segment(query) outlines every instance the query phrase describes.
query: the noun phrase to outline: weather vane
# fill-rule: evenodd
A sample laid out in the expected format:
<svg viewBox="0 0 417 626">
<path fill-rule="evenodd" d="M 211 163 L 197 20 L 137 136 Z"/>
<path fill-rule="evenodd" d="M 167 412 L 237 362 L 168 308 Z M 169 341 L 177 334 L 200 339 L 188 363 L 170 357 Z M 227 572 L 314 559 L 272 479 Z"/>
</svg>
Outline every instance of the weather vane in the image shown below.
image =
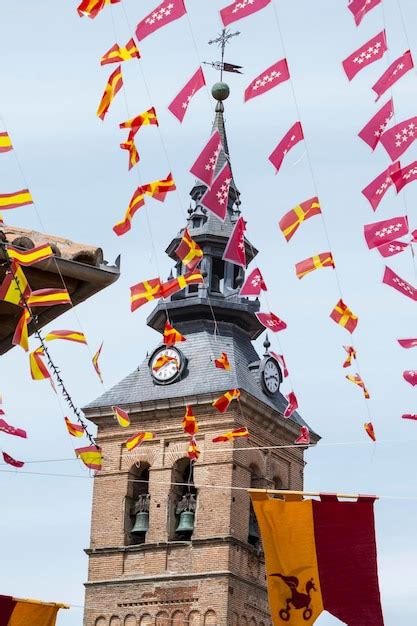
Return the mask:
<svg viewBox="0 0 417 626">
<path fill-rule="evenodd" d="M 223 80 L 223 71 L 229 72 L 242 74 L 241 73 L 242 66 L 237 65 L 230 63 L 224 61 L 225 50 L 226 46 L 231 38 L 240 35 L 239 30 L 233 33 L 228 29 L 223 29 L 220 35 L 215 39 L 208 41 L 209 45 L 213 44 L 217 44 L 221 49 L 221 61 L 215 62 L 203 62 L 204 64 L 209 65 L 220 71 L 220 80 Z"/>
</svg>

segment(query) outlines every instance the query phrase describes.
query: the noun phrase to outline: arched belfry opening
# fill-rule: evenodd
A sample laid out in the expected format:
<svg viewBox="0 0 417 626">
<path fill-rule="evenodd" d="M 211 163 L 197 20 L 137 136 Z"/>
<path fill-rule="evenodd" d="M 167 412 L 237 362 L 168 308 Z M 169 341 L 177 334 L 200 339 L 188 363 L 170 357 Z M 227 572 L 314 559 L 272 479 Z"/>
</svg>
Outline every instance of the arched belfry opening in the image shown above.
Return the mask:
<svg viewBox="0 0 417 626">
<path fill-rule="evenodd" d="M 260 549 L 261 545 L 260 532 L 254 509 L 251 500 L 249 506 L 249 517 L 248 538 L 247 540 L 249 544 L 258 549 Z M 250 488 L 259 489 L 265 487 L 265 478 L 261 474 L 259 467 L 252 463 L 249 468 L 250 472 Z"/>
<path fill-rule="evenodd" d="M 169 537 L 171 541 L 191 540 L 194 531 L 195 521 L 195 516 L 197 508 L 197 490 L 194 485 L 194 472 L 193 461 L 187 458 L 181 458 L 175 462 L 172 468 L 172 481 L 170 496 L 170 501 L 168 525 Z"/>
<path fill-rule="evenodd" d="M 149 477 L 150 465 L 145 462 L 135 463 L 129 473 L 129 484 L 127 502 L 128 511 L 127 512 L 127 529 L 125 526 L 125 533 L 127 536 L 127 545 L 133 545 L 143 544 L 146 540 L 146 535 L 149 529 L 149 511 L 150 505 L 149 482 Z"/>
</svg>

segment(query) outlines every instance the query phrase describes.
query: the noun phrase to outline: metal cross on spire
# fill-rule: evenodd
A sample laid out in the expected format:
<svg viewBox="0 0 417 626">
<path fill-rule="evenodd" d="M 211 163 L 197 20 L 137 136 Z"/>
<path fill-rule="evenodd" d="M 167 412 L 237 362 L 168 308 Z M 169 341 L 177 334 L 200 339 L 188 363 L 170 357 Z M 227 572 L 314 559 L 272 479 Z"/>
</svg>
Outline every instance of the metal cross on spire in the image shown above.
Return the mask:
<svg viewBox="0 0 417 626">
<path fill-rule="evenodd" d="M 242 66 L 237 65 L 230 63 L 224 62 L 225 49 L 231 38 L 240 35 L 239 30 L 233 33 L 228 29 L 223 29 L 220 35 L 215 39 L 208 41 L 209 45 L 218 44 L 218 47 L 221 48 L 221 61 L 213 62 L 204 62 L 204 64 L 209 65 L 220 71 L 220 80 L 222 81 L 224 71 L 235 73 L 241 73 Z"/>
</svg>

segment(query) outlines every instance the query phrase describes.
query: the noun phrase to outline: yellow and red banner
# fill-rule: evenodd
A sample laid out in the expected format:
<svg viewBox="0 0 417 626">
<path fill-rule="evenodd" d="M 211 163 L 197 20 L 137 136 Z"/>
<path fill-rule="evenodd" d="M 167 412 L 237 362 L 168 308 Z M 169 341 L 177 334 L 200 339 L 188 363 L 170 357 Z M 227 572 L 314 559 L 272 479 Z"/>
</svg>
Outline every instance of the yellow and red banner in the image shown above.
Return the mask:
<svg viewBox="0 0 417 626">
<path fill-rule="evenodd" d="M 69 609 L 69 605 L 54 603 L 45 603 L 34 600 L 30 600 L 20 599 L 9 596 L 0 595 L 0 626 L 55 626 L 58 612 L 61 609 Z"/>
<path fill-rule="evenodd" d="M 248 428 L 242 427 L 238 429 L 235 429 L 231 431 L 218 436 L 212 439 L 212 442 L 215 443 L 225 442 L 233 440 L 237 438 L 243 437 L 245 438 L 249 437 L 249 433 Z"/>
<path fill-rule="evenodd" d="M 120 148 L 128 151 L 129 155 L 128 169 L 129 171 L 140 161 L 140 157 L 133 138 L 130 138 L 130 134 L 129 137 L 125 142 L 120 144 Z"/>
<path fill-rule="evenodd" d="M 227 371 L 231 371 L 231 366 L 226 352 L 222 352 L 220 358 L 214 360 L 215 366 L 215 367 L 219 369 L 223 369 Z"/>
<path fill-rule="evenodd" d="M 158 120 L 155 108 L 151 106 L 151 108 L 135 117 L 128 120 L 119 124 L 119 128 L 129 128 L 135 131 L 135 133 L 144 125 L 154 125 L 159 126 Z"/>
<path fill-rule="evenodd" d="M 130 288 L 131 295 L 130 299 L 132 312 L 148 302 L 161 297 L 161 283 L 159 278 L 155 278 L 136 284 Z"/>
<path fill-rule="evenodd" d="M 162 355 L 158 357 L 153 366 L 152 369 L 155 373 L 159 371 L 169 363 L 174 361 L 176 362 L 178 368 L 178 362 L 176 357 L 167 355 L 168 354 L 162 354 Z"/>
<path fill-rule="evenodd" d="M 306 275 L 315 270 L 320 268 L 327 267 L 335 268 L 335 264 L 331 252 L 327 252 L 315 255 L 300 262 L 295 265 L 296 273 L 297 278 L 301 279 Z"/>
<path fill-rule="evenodd" d="M 288 243 L 301 224 L 303 222 L 312 217 L 321 213 L 320 203 L 317 197 L 315 197 L 304 202 L 297 206 L 282 217 L 279 223 L 279 227 Z"/>
<path fill-rule="evenodd" d="M 188 228 L 185 228 L 181 241 L 177 248 L 176 247 L 175 253 L 177 256 L 188 269 L 189 271 L 193 271 L 201 261 L 203 257 L 203 252 L 201 248 L 192 238 L 189 233 Z"/>
<path fill-rule="evenodd" d="M 182 274 L 173 279 L 161 284 L 161 296 L 164 298 L 171 296 L 187 287 L 187 286 L 195 284 L 204 284 L 204 279 L 201 273 L 197 271 L 193 271 L 185 274 Z"/>
<path fill-rule="evenodd" d="M 99 360 L 103 346 L 103 341 L 95 354 L 93 355 L 92 360 L 93 366 L 99 378 L 101 383 L 103 384 L 103 379 L 101 371 L 99 364 Z"/>
<path fill-rule="evenodd" d="M 193 437 L 191 437 L 188 443 L 187 448 L 187 454 L 189 459 L 193 461 L 197 461 L 199 457 L 201 452 L 198 446 L 196 439 Z"/>
<path fill-rule="evenodd" d="M 77 11 L 80 17 L 86 16 L 93 19 L 97 16 L 106 5 L 116 4 L 122 1 L 120 0 L 82 0 L 80 4 L 77 8 Z"/>
<path fill-rule="evenodd" d="M 68 432 L 71 436 L 79 438 L 83 436 L 85 431 L 84 430 L 83 426 L 80 424 L 76 424 L 71 422 L 68 417 L 64 417 L 65 422 L 66 426 Z"/>
<path fill-rule="evenodd" d="M 239 400 L 240 396 L 240 389 L 233 389 L 228 391 L 222 396 L 213 402 L 212 406 L 222 413 L 226 411 L 229 407 L 230 403 L 234 400 Z"/>
<path fill-rule="evenodd" d="M 370 398 L 370 395 L 366 387 L 364 382 L 358 373 L 354 375 L 346 375 L 347 379 L 361 388 L 362 388 L 364 395 L 365 398 L 368 399 Z"/>
<path fill-rule="evenodd" d="M 197 434 L 199 430 L 198 423 L 191 406 L 187 404 L 186 408 L 186 412 L 183 419 L 182 424 L 183 429 L 186 434 L 193 436 Z"/>
<path fill-rule="evenodd" d="M 303 626 L 314 623 L 325 609 L 343 623 L 352 626 L 383 626 L 383 619 L 378 582 L 374 514 L 374 497 L 359 497 L 357 501 L 339 501 L 335 495 L 321 495 L 321 500 L 288 501 L 270 498 L 264 493 L 251 492 L 252 501 L 261 533 L 266 565 L 270 611 L 274 626 L 282 626 L 286 623 L 296 626 Z"/>
<path fill-rule="evenodd" d="M 100 103 L 97 112 L 97 116 L 101 118 L 103 121 L 107 113 L 114 98 L 123 86 L 123 82 L 121 66 L 122 65 L 118 65 L 114 72 L 110 76 L 107 83 Z"/>
<path fill-rule="evenodd" d="M 6 131 L 0 133 L 0 153 L 10 152 L 13 148 L 13 146 L 10 137 Z"/>
<path fill-rule="evenodd" d="M 57 305 L 62 305 L 71 304 L 70 295 L 66 289 L 40 289 L 32 292 L 27 300 L 27 304 L 31 307 L 47 307 Z"/>
<path fill-rule="evenodd" d="M 51 378 L 50 374 L 43 360 L 44 355 L 44 351 L 43 347 L 39 347 L 34 351 L 29 354 L 31 376 L 33 380 L 42 380 Z"/>
<path fill-rule="evenodd" d="M 5 194 L 0 194 L 0 210 L 12 209 L 31 204 L 33 203 L 32 197 L 28 189 L 23 189 L 13 193 Z"/>
<path fill-rule="evenodd" d="M 163 342 L 167 347 L 173 346 L 177 343 L 186 341 L 186 338 L 178 331 L 167 321 L 164 328 L 163 337 Z"/>
<path fill-rule="evenodd" d="M 130 60 L 134 58 L 140 58 L 140 53 L 137 47 L 133 38 L 128 41 L 125 47 L 120 47 L 117 43 L 104 54 L 101 59 L 100 63 L 103 67 L 103 65 L 115 63 L 119 63 Z"/>
<path fill-rule="evenodd" d="M 15 261 L 12 261 L 11 271 L 7 273 L 0 287 L 0 300 L 12 303 L 13 304 L 20 305 L 23 298 L 28 298 L 31 293 L 31 290 L 25 275 L 23 271 Z"/>
<path fill-rule="evenodd" d="M 118 406 L 113 406 L 112 408 L 113 414 L 116 419 L 121 427 L 125 428 L 129 426 L 130 425 L 130 421 L 129 414 Z"/>
<path fill-rule="evenodd" d="M 340 299 L 332 311 L 330 316 L 335 322 L 348 330 L 348 332 L 353 333 L 358 323 L 358 317 L 354 314 L 352 312 L 343 301 L 344 300 Z"/>
<path fill-rule="evenodd" d="M 138 446 L 144 441 L 149 441 L 155 439 L 156 436 L 154 432 L 145 431 L 144 432 L 140 432 L 129 438 L 125 443 L 126 448 L 130 451 L 134 449 Z"/>
<path fill-rule="evenodd" d="M 376 436 L 373 424 L 370 422 L 364 424 L 364 428 L 369 437 L 373 440 L 372 441 L 376 442 Z"/>
<path fill-rule="evenodd" d="M 28 327 L 27 326 L 31 318 L 29 311 L 25 308 L 21 314 L 12 339 L 12 345 L 18 345 L 24 349 L 27 353 L 29 350 Z"/>
<path fill-rule="evenodd" d="M 78 331 L 68 330 L 57 330 L 51 331 L 45 336 L 45 341 L 61 340 L 65 340 L 85 344 L 86 346 L 87 342 L 84 333 Z"/>
<path fill-rule="evenodd" d="M 37 263 L 53 256 L 54 254 L 52 248 L 48 245 L 43 245 L 38 247 L 27 250 L 19 250 L 11 246 L 7 246 L 7 252 L 9 257 L 17 262 L 20 266 L 31 266 Z"/>
<path fill-rule="evenodd" d="M 91 446 L 75 449 L 76 456 L 82 461 L 87 468 L 97 471 L 100 471 L 102 468 L 102 464 L 103 460 L 101 448 L 94 445 Z"/>
</svg>

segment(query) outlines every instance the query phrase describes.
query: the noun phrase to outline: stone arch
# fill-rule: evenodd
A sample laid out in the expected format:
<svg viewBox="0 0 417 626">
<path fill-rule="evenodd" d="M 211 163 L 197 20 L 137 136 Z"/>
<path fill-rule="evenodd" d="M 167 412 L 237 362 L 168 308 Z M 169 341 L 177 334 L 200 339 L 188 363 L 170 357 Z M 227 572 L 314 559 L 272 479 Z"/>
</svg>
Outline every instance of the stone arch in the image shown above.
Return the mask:
<svg viewBox="0 0 417 626">
<path fill-rule="evenodd" d="M 110 619 L 109 626 L 121 626 L 121 620 L 119 616 L 112 616 Z"/>
<path fill-rule="evenodd" d="M 265 626 L 264 622 L 261 621 L 259 624 L 259 626 Z"/>
<path fill-rule="evenodd" d="M 245 463 L 248 467 L 252 465 L 258 467 L 261 475 L 266 476 L 266 456 L 259 450 L 255 449 L 245 450 Z"/>
<path fill-rule="evenodd" d="M 183 458 L 188 458 L 184 455 L 185 447 L 186 447 L 183 441 L 178 442 L 170 442 L 169 446 L 166 450 L 165 457 L 165 464 L 164 464 L 166 468 L 172 467 L 175 463 Z"/>
<path fill-rule="evenodd" d="M 170 540 L 190 540 L 192 535 L 192 530 L 179 533 L 175 532 L 182 516 L 183 511 L 193 512 L 195 517 L 197 494 L 197 490 L 194 485 L 193 461 L 183 456 L 176 461 L 172 467 L 171 474 L 171 487 L 169 496 L 168 511 L 168 535 Z"/>
<path fill-rule="evenodd" d="M 189 614 L 188 621 L 188 626 L 202 626 L 201 617 L 201 615 L 199 611 L 193 611 Z"/>
<path fill-rule="evenodd" d="M 137 626 L 137 620 L 135 615 L 131 614 L 126 616 L 124 622 L 124 626 Z"/>
<path fill-rule="evenodd" d="M 153 622 L 152 618 L 150 614 L 144 614 L 140 619 L 139 626 L 153 626 Z"/>
<path fill-rule="evenodd" d="M 149 477 L 150 465 L 146 462 L 141 461 L 133 464 L 129 471 L 128 477 L 127 496 L 125 499 L 125 511 L 124 522 L 125 544 L 128 545 L 145 543 L 146 537 L 146 532 L 133 533 L 131 532 L 135 524 L 137 518 L 137 514 L 141 511 L 140 516 L 147 515 L 149 525 Z"/>
<path fill-rule="evenodd" d="M 239 624 L 239 626 L 248 626 L 247 618 L 244 616 L 243 615 L 240 619 Z"/>
<path fill-rule="evenodd" d="M 171 621 L 172 626 L 187 626 L 185 615 L 182 611 L 175 611 L 172 616 L 172 623 Z"/>
<path fill-rule="evenodd" d="M 161 611 L 157 613 L 155 621 L 155 626 L 170 626 L 170 621 L 169 614 L 165 611 Z"/>
<path fill-rule="evenodd" d="M 252 617 L 249 623 L 249 626 L 257 626 L 257 625 L 256 621 L 254 617 Z"/>
<path fill-rule="evenodd" d="M 103 616 L 99 616 L 95 621 L 94 626 L 106 626 L 107 622 L 106 618 Z"/>
<path fill-rule="evenodd" d="M 216 626 L 217 624 L 217 617 L 216 612 L 212 610 L 208 610 L 205 614 L 204 619 L 204 626 Z"/>
<path fill-rule="evenodd" d="M 237 613 L 235 612 L 232 613 L 231 622 L 231 626 L 239 626 L 239 618 Z"/>
</svg>

